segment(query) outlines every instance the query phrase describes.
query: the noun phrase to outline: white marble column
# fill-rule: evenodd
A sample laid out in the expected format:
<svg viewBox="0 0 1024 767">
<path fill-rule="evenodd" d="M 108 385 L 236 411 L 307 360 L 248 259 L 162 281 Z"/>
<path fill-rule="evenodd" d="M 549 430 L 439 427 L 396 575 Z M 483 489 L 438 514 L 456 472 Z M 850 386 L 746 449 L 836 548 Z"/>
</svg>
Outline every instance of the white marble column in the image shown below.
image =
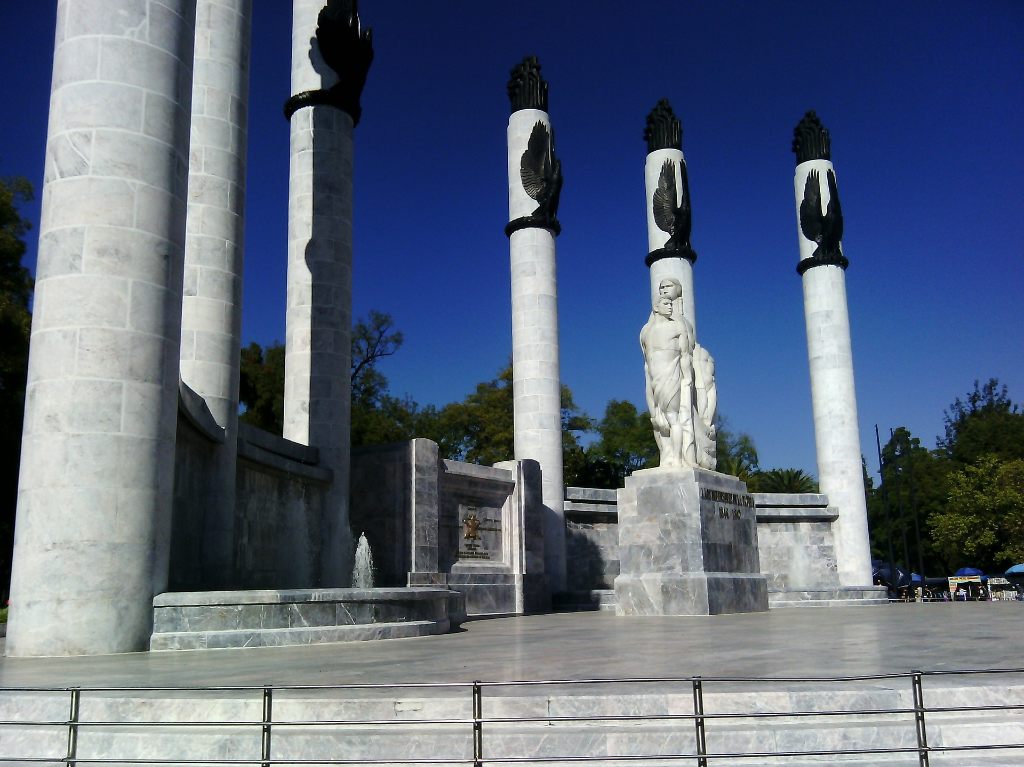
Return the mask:
<svg viewBox="0 0 1024 767">
<path fill-rule="evenodd" d="M 555 232 L 549 228 L 531 224 L 510 233 L 514 422 L 515 459 L 535 459 L 541 466 L 544 512 L 545 570 L 552 592 L 564 591 L 566 582 L 563 467 L 560 387 Z M 539 204 L 524 191 L 520 170 L 521 160 L 535 126 L 539 121 L 551 130 L 547 111 L 527 108 L 512 112 L 508 127 L 509 217 L 512 221 L 531 215 Z"/>
<path fill-rule="evenodd" d="M 58 11 L 13 566 L 7 655 L 26 656 L 116 653 L 146 649 L 151 631 L 153 596 L 166 585 L 173 481 L 195 0 L 94 2 L 89 0 L 59 0 Z"/>
<path fill-rule="evenodd" d="M 835 542 L 840 585 L 847 587 L 864 587 L 872 584 L 866 504 L 857 411 L 850 329 L 845 284 L 845 258 L 839 263 L 821 263 L 813 258 L 817 245 L 803 233 L 800 221 L 808 175 L 817 170 L 821 212 L 824 216 L 830 201 L 828 174 L 834 172 L 829 156 L 828 133 L 814 117 L 816 142 L 823 143 L 817 158 L 801 161 L 799 152 L 795 175 L 795 184 L 800 262 L 802 277 L 817 461 L 820 489 L 839 513 L 835 526 Z M 808 127 L 806 118 L 800 127 Z"/>
<path fill-rule="evenodd" d="M 218 424 L 225 429 L 225 443 L 217 448 L 211 486 L 212 493 L 203 518 L 202 582 L 209 588 L 228 588 L 231 584 L 236 471 L 241 310 L 249 70 L 252 0 L 197 0 L 188 201 L 180 362 L 182 381 L 204 398 Z"/>
<path fill-rule="evenodd" d="M 683 151 L 675 148 L 663 148 L 648 153 L 645 164 L 645 181 L 648 239 L 650 252 L 656 251 L 664 247 L 669 238 L 669 233 L 660 229 L 654 219 L 653 204 L 654 194 L 658 187 L 663 165 L 668 158 L 675 162 L 676 168 L 677 190 L 682 183 L 680 168 L 685 162 Z M 682 290 L 681 297 L 684 315 L 696 333 L 695 302 L 693 276 L 693 265 L 689 260 L 676 256 L 668 256 L 652 261 L 650 265 L 650 285 L 652 302 L 658 294 L 659 283 L 664 279 L 671 278 L 679 282 Z"/>
<path fill-rule="evenodd" d="M 319 586 L 348 586 L 352 571 L 353 541 L 349 525 L 351 316 L 353 117 L 335 106 L 321 103 L 300 108 L 290 116 L 290 152 L 284 437 L 319 449 L 321 465 L 333 472 L 333 482 L 326 495 L 321 538 Z M 327 89 L 338 82 L 338 76 L 325 64 L 315 37 L 318 13 L 324 8 L 325 0 L 293 0 L 291 94 Z"/>
</svg>

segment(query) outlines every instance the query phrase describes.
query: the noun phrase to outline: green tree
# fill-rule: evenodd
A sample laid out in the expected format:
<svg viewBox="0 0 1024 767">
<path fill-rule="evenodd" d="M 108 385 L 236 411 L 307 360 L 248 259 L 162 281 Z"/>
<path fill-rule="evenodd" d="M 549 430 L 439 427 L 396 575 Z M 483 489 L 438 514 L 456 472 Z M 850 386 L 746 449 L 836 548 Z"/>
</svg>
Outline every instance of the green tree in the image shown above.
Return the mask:
<svg viewBox="0 0 1024 767">
<path fill-rule="evenodd" d="M 421 407 L 409 397 L 397 398 L 385 393 L 371 403 L 353 401 L 351 417 L 351 445 L 355 447 L 410 440 L 418 436 L 438 440 L 443 456 L 446 450 L 441 443 L 445 439 L 438 425 L 439 413 L 433 406 Z"/>
<path fill-rule="evenodd" d="M 372 403 L 387 392 L 387 380 L 376 368 L 376 363 L 382 358 L 394 355 L 404 342 L 403 334 L 394 328 L 391 316 L 372 309 L 367 320 L 360 319 L 352 326 L 351 373 L 351 384 L 353 407 L 360 402 Z"/>
<path fill-rule="evenodd" d="M 394 328 L 391 316 L 374 310 L 366 320 L 360 319 L 353 325 L 351 367 L 353 444 L 376 444 L 404 439 L 409 427 L 408 422 L 429 416 L 411 401 L 390 397 L 386 378 L 375 368 L 378 360 L 396 353 L 403 341 L 402 333 Z M 241 350 L 239 400 L 244 409 L 239 420 L 277 434 L 282 433 L 285 368 L 285 346 L 277 342 L 264 348 L 255 342 Z"/>
<path fill-rule="evenodd" d="M 637 470 L 657 465 L 659 457 L 648 412 L 641 412 L 630 402 L 622 400 L 611 400 L 607 405 L 602 420 L 596 424 L 599 439 L 580 453 L 584 459 L 572 483 L 567 472 L 567 484 L 578 484 L 583 486 L 614 489 L 623 486 L 625 477 Z"/>
<path fill-rule="evenodd" d="M 962 465 L 972 464 L 983 455 L 994 455 L 1003 460 L 1024 458 L 1024 416 L 1017 405 L 1011 402 L 1005 385 L 1000 385 L 997 379 L 991 378 L 982 386 L 975 380 L 973 391 L 968 393 L 964 401 L 957 397 L 948 410 L 944 411 L 944 436 L 937 438 L 937 446 L 950 459 Z"/>
<path fill-rule="evenodd" d="M 32 224 L 20 215 L 18 206 L 32 198 L 32 187 L 24 178 L 0 179 L 0 452 L 5 457 L 0 463 L 0 589 L 5 599 L 10 572 L 24 408 L 31 317 L 29 311 L 33 282 L 29 271 L 21 263 L 26 250 L 25 236 Z"/>
<path fill-rule="evenodd" d="M 1012 564 L 1024 561 L 1024 459 L 1001 461 L 995 454 L 979 457 L 973 464 L 953 472 L 950 477 L 948 503 L 945 510 L 931 515 L 929 523 L 936 545 L 953 567 L 970 566 L 997 572 Z"/>
<path fill-rule="evenodd" d="M 377 363 L 385 357 L 394 355 L 403 344 L 403 335 L 394 326 L 390 315 L 372 309 L 366 320 L 358 320 L 352 327 L 351 394 L 351 445 L 355 447 L 401 441 L 436 432 L 437 411 L 432 407 L 422 408 L 409 397 L 397 398 L 389 394 L 387 378 L 377 369 Z"/>
<path fill-rule="evenodd" d="M 264 348 L 255 342 L 241 350 L 239 400 L 245 411 L 239 417 L 241 421 L 278 435 L 282 434 L 285 367 L 285 347 L 278 342 Z"/>
<path fill-rule="evenodd" d="M 0 429 L 5 434 L 15 434 L 20 442 L 31 318 L 29 308 L 34 283 L 29 270 L 20 263 L 26 251 L 25 235 L 32 226 L 20 213 L 17 206 L 32 199 L 31 185 L 24 178 L 0 179 L 0 403 Z"/>
<path fill-rule="evenodd" d="M 433 434 L 421 434 L 437 441 L 444 456 L 452 459 L 487 465 L 514 458 L 514 416 L 512 382 L 512 368 L 510 363 L 495 378 L 477 385 L 474 391 L 461 402 L 450 403 L 441 409 L 437 418 L 437 431 Z M 563 463 L 569 463 L 571 468 L 577 464 L 580 447 L 577 434 L 591 429 L 592 421 L 576 406 L 570 388 L 561 385 L 561 416 L 563 451 Z"/>
<path fill-rule="evenodd" d="M 925 574 L 950 572 L 950 562 L 933 544 L 927 525 L 929 517 L 945 508 L 950 464 L 941 454 L 924 448 L 906 427 L 897 427 L 882 450 L 881 484 L 878 489 L 868 492 L 868 517 L 870 541 L 875 558 L 889 560 L 890 548 L 896 561 L 911 570 L 925 569 Z"/>
<path fill-rule="evenodd" d="M 751 492 L 772 493 L 818 493 L 818 484 L 814 478 L 806 474 L 803 470 L 794 468 L 778 468 L 755 473 L 747 482 L 748 488 Z"/>
<path fill-rule="evenodd" d="M 498 373 L 496 378 L 477 384 L 474 391 L 462 401 L 448 404 L 440 410 L 437 424 L 439 432 L 430 437 L 438 442 L 444 456 L 451 459 L 487 465 L 514 458 L 514 448 L 512 370 L 510 365 Z"/>
<path fill-rule="evenodd" d="M 735 432 L 730 429 L 726 418 L 719 416 L 716 420 L 717 432 L 716 436 L 717 468 L 718 472 L 734 476 L 744 481 L 750 480 L 759 470 L 759 460 L 757 450 L 753 440 L 749 434 L 742 432 Z"/>
</svg>

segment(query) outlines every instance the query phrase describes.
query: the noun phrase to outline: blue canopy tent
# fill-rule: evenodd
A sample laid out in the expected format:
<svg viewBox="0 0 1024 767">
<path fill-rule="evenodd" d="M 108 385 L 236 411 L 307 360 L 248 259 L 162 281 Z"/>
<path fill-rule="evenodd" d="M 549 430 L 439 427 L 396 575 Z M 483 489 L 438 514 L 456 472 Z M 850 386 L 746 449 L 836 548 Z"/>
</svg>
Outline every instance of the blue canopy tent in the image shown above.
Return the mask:
<svg viewBox="0 0 1024 767">
<path fill-rule="evenodd" d="M 896 565 L 889 566 L 891 564 L 880 560 L 875 560 L 872 562 L 873 568 L 873 579 L 876 579 L 885 585 L 891 588 L 899 588 L 911 585 L 911 578 L 909 574 Z"/>
<path fill-rule="evenodd" d="M 962 567 L 953 574 L 956 576 L 984 576 L 983 571 L 979 569 L 971 567 Z"/>
<path fill-rule="evenodd" d="M 1009 568 L 1004 575 L 1007 580 L 1017 588 L 1018 593 L 1020 593 L 1024 584 L 1024 563 L 1017 564 Z"/>
</svg>

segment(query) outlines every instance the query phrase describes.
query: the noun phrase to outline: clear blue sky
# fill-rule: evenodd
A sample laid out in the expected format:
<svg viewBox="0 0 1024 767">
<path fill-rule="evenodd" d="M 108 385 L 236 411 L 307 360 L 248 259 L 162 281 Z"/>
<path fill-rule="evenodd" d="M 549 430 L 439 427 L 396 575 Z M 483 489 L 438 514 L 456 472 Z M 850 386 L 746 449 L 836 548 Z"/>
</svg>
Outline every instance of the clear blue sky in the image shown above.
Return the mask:
<svg viewBox="0 0 1024 767">
<path fill-rule="evenodd" d="M 550 112 L 566 179 L 559 215 L 564 230 L 558 241 L 562 377 L 586 411 L 599 418 L 609 398 L 643 403 L 643 374 L 637 334 L 649 311 L 643 178 L 645 116 L 659 98 L 667 97 L 682 120 L 693 202 L 698 338 L 717 359 L 720 409 L 732 426 L 753 435 L 764 467 L 794 466 L 816 473 L 793 195 L 792 128 L 807 109 L 815 109 L 829 129 L 846 223 L 844 241 L 862 441 L 871 471 L 876 469 L 873 428 L 905 425 L 929 447 L 942 429 L 942 410 L 978 378 L 998 377 L 1017 401 L 1024 399 L 1024 154 L 1024 2 L 877 2 L 570 2 L 563 0 L 412 2 L 362 0 L 362 20 L 374 29 L 376 57 L 363 98 L 364 118 L 357 130 L 354 315 L 377 309 L 390 313 L 407 340 L 399 353 L 382 364 L 394 393 L 435 405 L 462 398 L 509 360 L 511 346 L 505 142 L 508 72 L 526 53 L 538 55 L 550 87 Z M 280 107 L 289 94 L 290 2 L 255 0 L 243 340 L 267 343 L 284 337 L 288 139 Z M 0 0 L 5 118 L 0 126 L 0 175 L 24 175 L 41 190 L 55 3 L 48 0 Z M 38 222 L 38 201 L 23 212 Z"/>
</svg>

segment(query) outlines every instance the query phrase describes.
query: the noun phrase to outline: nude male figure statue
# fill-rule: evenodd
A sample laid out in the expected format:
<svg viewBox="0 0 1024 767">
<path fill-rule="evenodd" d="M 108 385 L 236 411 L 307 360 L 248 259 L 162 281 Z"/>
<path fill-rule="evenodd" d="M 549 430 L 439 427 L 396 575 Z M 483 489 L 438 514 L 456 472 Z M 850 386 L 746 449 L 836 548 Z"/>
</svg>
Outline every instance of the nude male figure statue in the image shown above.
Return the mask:
<svg viewBox="0 0 1024 767">
<path fill-rule="evenodd" d="M 696 456 L 693 409 L 695 397 L 693 369 L 694 333 L 688 321 L 674 310 L 674 298 L 669 295 L 659 295 L 653 304 L 651 316 L 641 331 L 640 342 L 645 358 L 646 397 L 657 444 L 660 450 L 662 467 L 694 467 L 698 465 Z"/>
</svg>

